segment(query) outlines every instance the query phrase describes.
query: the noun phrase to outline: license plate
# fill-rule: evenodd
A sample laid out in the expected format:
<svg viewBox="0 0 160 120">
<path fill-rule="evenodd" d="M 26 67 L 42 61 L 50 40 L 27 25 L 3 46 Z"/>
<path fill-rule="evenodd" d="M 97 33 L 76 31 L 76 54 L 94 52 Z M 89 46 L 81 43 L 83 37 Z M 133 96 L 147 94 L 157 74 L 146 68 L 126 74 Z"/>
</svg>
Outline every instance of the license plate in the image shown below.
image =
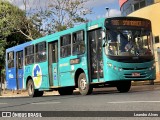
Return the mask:
<svg viewBox="0 0 160 120">
<path fill-rule="evenodd" d="M 140 73 L 132 73 L 133 78 L 134 77 L 136 77 L 140 76 Z"/>
</svg>

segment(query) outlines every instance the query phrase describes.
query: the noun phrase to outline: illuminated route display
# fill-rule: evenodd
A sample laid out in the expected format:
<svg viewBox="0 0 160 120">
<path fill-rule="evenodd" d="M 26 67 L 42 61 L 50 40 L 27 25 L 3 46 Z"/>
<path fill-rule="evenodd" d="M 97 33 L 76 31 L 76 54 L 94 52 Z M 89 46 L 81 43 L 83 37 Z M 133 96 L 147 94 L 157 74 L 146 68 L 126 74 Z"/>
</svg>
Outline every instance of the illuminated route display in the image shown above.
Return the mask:
<svg viewBox="0 0 160 120">
<path fill-rule="evenodd" d="M 132 27 L 135 28 L 133 27 L 146 28 L 151 29 L 151 22 L 149 20 L 137 18 L 134 19 L 130 17 L 124 19 L 120 17 L 119 17 L 112 19 L 110 18 L 106 19 L 106 27 L 108 28 L 112 28 L 116 27 L 117 29 L 117 27 L 122 28 L 126 26 L 128 27 Z"/>
</svg>

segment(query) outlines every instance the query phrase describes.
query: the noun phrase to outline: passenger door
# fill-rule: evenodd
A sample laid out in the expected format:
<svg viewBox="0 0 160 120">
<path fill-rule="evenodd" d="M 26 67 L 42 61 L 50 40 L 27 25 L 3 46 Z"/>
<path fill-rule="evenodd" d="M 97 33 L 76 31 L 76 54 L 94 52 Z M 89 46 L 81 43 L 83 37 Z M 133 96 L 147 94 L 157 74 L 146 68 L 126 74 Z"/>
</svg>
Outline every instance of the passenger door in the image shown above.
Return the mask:
<svg viewBox="0 0 160 120">
<path fill-rule="evenodd" d="M 24 88 L 23 87 L 23 51 L 19 51 L 17 52 L 16 53 L 16 82 L 17 90 Z"/>
<path fill-rule="evenodd" d="M 58 78 L 58 41 L 56 40 L 57 41 L 50 42 L 48 45 L 48 64 L 49 62 L 48 70 L 49 68 L 48 72 L 49 70 L 49 76 L 50 86 L 54 86 L 54 87 L 59 85 Z"/>
<path fill-rule="evenodd" d="M 91 79 L 93 80 L 94 79 L 98 79 L 99 82 L 100 78 L 103 78 L 103 60 L 102 56 L 103 58 L 102 53 L 102 40 L 101 29 L 97 29 L 95 30 L 89 31 L 88 34 L 89 46 L 88 44 L 89 48 L 89 58 L 88 58 L 90 62 L 90 63 Z"/>
</svg>

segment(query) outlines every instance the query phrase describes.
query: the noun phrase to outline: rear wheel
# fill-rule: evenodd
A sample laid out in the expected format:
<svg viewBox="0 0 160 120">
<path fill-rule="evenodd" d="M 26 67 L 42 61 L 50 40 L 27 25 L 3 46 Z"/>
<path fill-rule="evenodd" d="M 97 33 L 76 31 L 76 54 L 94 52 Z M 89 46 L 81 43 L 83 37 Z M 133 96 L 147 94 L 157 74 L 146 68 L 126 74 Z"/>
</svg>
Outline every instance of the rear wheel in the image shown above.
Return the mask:
<svg viewBox="0 0 160 120">
<path fill-rule="evenodd" d="M 35 89 L 34 88 L 34 84 L 32 79 L 30 79 L 27 84 L 27 88 L 28 94 L 30 97 L 35 97 L 36 93 Z"/>
<path fill-rule="evenodd" d="M 93 89 L 94 88 L 90 86 L 86 79 L 86 75 L 83 73 L 82 72 L 79 76 L 78 81 L 78 87 L 81 94 L 82 95 L 88 95 L 92 93 Z"/>
<path fill-rule="evenodd" d="M 58 91 L 60 95 L 72 95 L 73 93 L 73 89 L 71 88 L 59 88 Z"/>
<path fill-rule="evenodd" d="M 123 82 L 119 82 L 117 85 L 117 90 L 122 93 L 127 92 L 130 90 L 131 86 L 131 81 L 121 81 Z"/>
</svg>

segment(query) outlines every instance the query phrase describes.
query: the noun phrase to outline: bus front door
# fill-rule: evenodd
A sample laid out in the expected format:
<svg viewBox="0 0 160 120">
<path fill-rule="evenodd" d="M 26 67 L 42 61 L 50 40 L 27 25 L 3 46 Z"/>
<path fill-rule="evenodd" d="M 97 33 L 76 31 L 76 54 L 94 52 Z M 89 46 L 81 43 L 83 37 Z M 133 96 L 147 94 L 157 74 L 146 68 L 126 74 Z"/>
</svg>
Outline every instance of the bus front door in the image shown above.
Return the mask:
<svg viewBox="0 0 160 120">
<path fill-rule="evenodd" d="M 51 88 L 53 86 L 54 87 L 59 86 L 58 77 L 58 41 L 52 41 L 54 42 L 50 42 L 48 48 L 48 61 L 49 65 L 48 68 L 49 70 L 48 69 L 49 73 L 49 81 Z"/>
<path fill-rule="evenodd" d="M 103 65 L 102 50 L 102 44 L 101 29 L 98 29 L 90 31 L 88 33 L 89 46 L 88 44 L 89 48 L 89 53 L 90 51 L 88 58 L 89 62 L 90 60 L 89 66 L 90 64 L 90 73 L 91 81 L 92 83 L 95 79 L 96 83 L 98 81 L 99 83 L 102 77 L 103 79 Z"/>
<path fill-rule="evenodd" d="M 18 90 L 23 88 L 23 51 L 20 51 L 16 52 L 16 86 L 17 88 L 16 89 Z"/>
</svg>

